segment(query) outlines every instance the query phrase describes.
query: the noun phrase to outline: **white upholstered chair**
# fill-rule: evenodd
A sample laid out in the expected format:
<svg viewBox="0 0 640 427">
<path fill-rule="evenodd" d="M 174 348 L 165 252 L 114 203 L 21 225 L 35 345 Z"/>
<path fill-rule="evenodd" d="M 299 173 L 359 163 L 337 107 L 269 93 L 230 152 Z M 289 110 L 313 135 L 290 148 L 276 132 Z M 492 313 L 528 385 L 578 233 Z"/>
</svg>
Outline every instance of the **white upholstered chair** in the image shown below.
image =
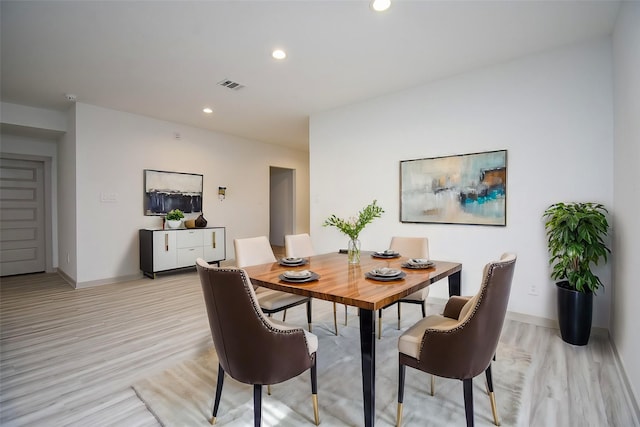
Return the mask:
<svg viewBox="0 0 640 427">
<path fill-rule="evenodd" d="M 241 268 L 248 266 L 277 262 L 270 244 L 266 236 L 259 236 L 250 238 L 234 239 L 234 244 L 236 260 L 236 267 Z M 311 331 L 311 311 L 311 298 L 292 294 L 285 292 L 269 289 L 262 287 L 257 287 L 255 290 L 259 304 L 264 313 L 270 315 L 277 312 L 284 311 L 283 321 L 286 320 L 286 310 L 295 306 L 303 304 L 307 304 L 307 316 L 309 331 Z"/>
<path fill-rule="evenodd" d="M 400 237 L 394 236 L 391 241 L 389 249 L 399 253 L 404 257 L 428 259 L 429 257 L 428 238 L 424 237 Z M 422 316 L 426 317 L 426 300 L 429 293 L 429 287 L 426 287 L 401 299 L 397 302 L 398 326 L 400 330 L 401 312 L 401 303 L 405 303 L 420 304 L 422 308 Z M 378 338 L 381 339 L 382 325 L 382 313 L 383 309 L 378 310 Z"/>
<path fill-rule="evenodd" d="M 287 257 L 304 258 L 315 255 L 315 251 L 313 247 L 311 239 L 308 233 L 300 233 L 302 234 L 289 235 L 285 235 L 285 254 Z M 333 306 L 334 322 L 335 334 L 338 335 L 336 304 L 334 301 Z"/>
<path fill-rule="evenodd" d="M 312 256 L 316 254 L 314 249 L 312 243 L 309 233 L 300 233 L 302 234 L 285 235 L 285 255 L 288 257 L 295 257 L 304 258 Z"/>
</svg>

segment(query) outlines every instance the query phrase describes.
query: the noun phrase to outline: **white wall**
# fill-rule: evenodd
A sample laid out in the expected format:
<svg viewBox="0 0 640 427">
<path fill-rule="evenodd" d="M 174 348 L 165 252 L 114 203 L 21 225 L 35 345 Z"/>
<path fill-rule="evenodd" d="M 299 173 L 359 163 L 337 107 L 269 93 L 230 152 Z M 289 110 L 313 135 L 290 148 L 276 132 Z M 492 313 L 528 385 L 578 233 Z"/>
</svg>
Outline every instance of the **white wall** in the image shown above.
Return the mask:
<svg viewBox="0 0 640 427">
<path fill-rule="evenodd" d="M 637 327 L 637 302 L 640 298 L 640 288 L 634 267 L 640 257 L 640 227 L 637 214 L 640 210 L 640 109 L 640 2 L 624 2 L 621 8 L 613 38 L 614 78 L 615 145 L 614 178 L 615 183 L 614 200 L 615 213 L 614 222 L 616 229 L 613 251 L 614 255 L 613 269 L 615 276 L 611 333 L 613 342 L 618 351 L 635 397 L 637 411 L 640 398 L 640 342 Z"/>
<path fill-rule="evenodd" d="M 139 274 L 138 228 L 161 227 L 161 217 L 144 217 L 143 212 L 143 169 L 153 169 L 204 174 L 203 212 L 209 226 L 225 226 L 227 230 L 227 259 L 234 258 L 232 238 L 269 234 L 269 180 L 270 166 L 301 170 L 304 177 L 308 169 L 308 154 L 303 152 L 108 109 L 77 103 L 76 118 L 77 252 L 77 280 L 81 286 L 114 278 L 120 278 Z M 300 191 L 297 195 L 297 218 L 308 218 L 308 194 Z M 115 193 L 118 200 L 114 203 L 100 202 L 100 193 Z M 227 196 L 224 202 L 218 201 L 217 190 L 219 186 L 227 186 Z M 174 138 L 175 132 L 181 133 L 181 141 Z M 305 188 L 304 182 L 296 188 Z"/>
<path fill-rule="evenodd" d="M 43 129 L 48 131 L 63 132 L 67 131 L 67 115 L 63 112 L 9 103 L 1 102 L 0 107 L 2 110 L 2 123 L 12 125 L 36 129 Z"/>
<path fill-rule="evenodd" d="M 310 177 L 311 205 L 310 230 L 318 251 L 332 251 L 346 246 L 346 238 L 335 229 L 322 228 L 321 223 L 332 213 L 342 217 L 351 216 L 375 198 L 385 210 L 383 217 L 367 227 L 361 235 L 363 249 L 376 250 L 386 248 L 392 235 L 425 235 L 429 237 L 431 255 L 435 258 L 463 262 L 463 294 L 472 294 L 479 288 L 482 266 L 506 251 L 515 251 L 519 257 L 509 307 L 511 311 L 555 320 L 555 286 L 549 276 L 546 243 L 541 214 L 548 205 L 557 201 L 596 201 L 613 208 L 613 161 L 611 59 L 610 39 L 605 39 L 550 52 L 446 79 L 399 93 L 313 115 L 310 121 Z M 507 227 L 430 224 L 403 224 L 399 222 L 399 161 L 403 160 L 492 150 L 508 149 Z M 608 327 L 611 289 L 610 266 L 600 269 L 601 278 L 608 287 L 597 295 L 593 326 Z M 433 286 L 431 296 L 447 298 L 447 286 Z M 537 288 L 538 296 L 528 295 L 532 284 Z"/>
</svg>

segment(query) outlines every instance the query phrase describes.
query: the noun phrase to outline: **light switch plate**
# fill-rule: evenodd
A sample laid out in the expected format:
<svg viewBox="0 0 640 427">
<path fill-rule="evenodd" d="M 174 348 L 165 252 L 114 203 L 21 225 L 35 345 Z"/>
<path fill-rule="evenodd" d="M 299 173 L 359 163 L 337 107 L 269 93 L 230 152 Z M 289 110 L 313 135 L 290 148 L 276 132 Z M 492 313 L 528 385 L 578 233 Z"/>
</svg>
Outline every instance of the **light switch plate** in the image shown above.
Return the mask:
<svg viewBox="0 0 640 427">
<path fill-rule="evenodd" d="M 118 194 L 114 192 L 102 192 L 100 195 L 100 201 L 103 203 L 113 203 L 117 202 L 118 196 Z"/>
</svg>

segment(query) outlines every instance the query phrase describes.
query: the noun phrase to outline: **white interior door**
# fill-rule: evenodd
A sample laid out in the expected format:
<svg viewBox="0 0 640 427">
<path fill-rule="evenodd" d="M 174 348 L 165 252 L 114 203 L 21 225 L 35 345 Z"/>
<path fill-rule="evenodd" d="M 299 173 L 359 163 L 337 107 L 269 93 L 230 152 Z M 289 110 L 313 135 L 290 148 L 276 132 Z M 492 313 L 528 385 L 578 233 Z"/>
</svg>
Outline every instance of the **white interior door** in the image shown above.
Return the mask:
<svg viewBox="0 0 640 427">
<path fill-rule="evenodd" d="M 45 265 L 44 188 L 44 163 L 39 161 L 8 159 L 1 158 L 0 163 L 0 275 L 5 276 L 45 271 Z"/>
</svg>

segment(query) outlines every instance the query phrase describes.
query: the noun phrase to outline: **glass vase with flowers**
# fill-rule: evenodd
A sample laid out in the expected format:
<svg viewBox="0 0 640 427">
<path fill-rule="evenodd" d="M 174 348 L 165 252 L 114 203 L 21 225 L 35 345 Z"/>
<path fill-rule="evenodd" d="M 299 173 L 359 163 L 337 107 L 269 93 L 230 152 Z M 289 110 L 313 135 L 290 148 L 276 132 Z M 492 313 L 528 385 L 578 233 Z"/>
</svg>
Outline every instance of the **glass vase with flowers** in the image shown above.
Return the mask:
<svg viewBox="0 0 640 427">
<path fill-rule="evenodd" d="M 339 218 L 333 214 L 323 222 L 323 226 L 333 226 L 349 237 L 348 248 L 348 260 L 349 264 L 359 264 L 360 260 L 360 247 L 359 235 L 366 225 L 372 222 L 375 218 L 379 218 L 385 212 L 381 207 L 377 205 L 377 200 L 372 200 L 374 201 L 359 212 L 357 217 L 352 217 L 347 220 Z"/>
</svg>

